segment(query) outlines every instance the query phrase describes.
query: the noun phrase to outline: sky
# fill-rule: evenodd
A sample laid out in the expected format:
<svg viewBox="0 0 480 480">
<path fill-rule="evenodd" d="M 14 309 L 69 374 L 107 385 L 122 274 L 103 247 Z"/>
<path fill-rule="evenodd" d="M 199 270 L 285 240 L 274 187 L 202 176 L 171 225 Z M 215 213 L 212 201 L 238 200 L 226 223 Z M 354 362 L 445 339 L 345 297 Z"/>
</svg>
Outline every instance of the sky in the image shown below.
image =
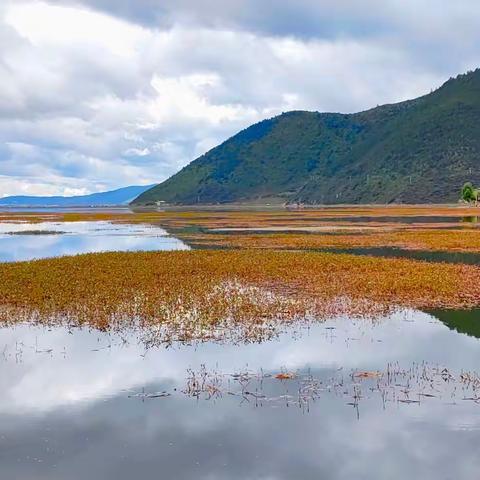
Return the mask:
<svg viewBox="0 0 480 480">
<path fill-rule="evenodd" d="M 480 67 L 480 2 L 474 0 L 77 0 L 0 0 L 0 195 L 78 195 L 126 186 L 161 182 L 193 160 L 248 125 L 289 110 L 354 112 L 427 94 L 450 77 Z"/>
</svg>

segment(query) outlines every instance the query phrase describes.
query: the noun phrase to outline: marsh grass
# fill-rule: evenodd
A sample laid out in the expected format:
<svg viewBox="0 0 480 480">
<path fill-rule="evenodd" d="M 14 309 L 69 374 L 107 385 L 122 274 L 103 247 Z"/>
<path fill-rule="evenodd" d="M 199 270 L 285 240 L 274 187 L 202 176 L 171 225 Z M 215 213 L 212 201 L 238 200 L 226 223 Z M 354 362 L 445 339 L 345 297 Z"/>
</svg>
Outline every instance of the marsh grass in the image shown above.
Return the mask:
<svg viewBox="0 0 480 480">
<path fill-rule="evenodd" d="M 376 231 L 365 233 L 338 233 L 334 234 L 324 233 L 259 233 L 253 234 L 247 233 L 236 235 L 229 234 L 201 233 L 180 236 L 183 240 L 200 248 L 205 247 L 239 248 L 258 249 L 300 249 L 305 250 L 323 248 L 357 248 L 388 247 L 409 250 L 459 252 L 471 253 L 480 252 L 480 230 L 460 230 L 440 228 L 436 229 L 430 228 L 426 230 L 412 229 L 403 231 L 385 232 L 379 227 Z"/>
<path fill-rule="evenodd" d="M 96 212 L 78 213 L 0 213 L 0 221 L 36 223 L 40 222 L 107 221 L 117 223 L 158 225 L 191 244 L 200 247 L 291 249 L 389 247 L 413 250 L 468 252 L 480 252 L 480 224 L 460 221 L 463 217 L 472 217 L 478 209 L 462 206 L 451 207 L 441 206 L 360 206 L 356 207 L 336 207 L 291 211 L 287 210 L 271 211 L 177 211 L 129 213 Z M 409 217 L 446 217 L 460 219 L 455 223 L 449 222 L 423 223 L 417 221 L 413 223 L 408 222 Z M 389 222 L 388 217 L 404 217 L 406 222 Z M 351 221 L 353 217 L 372 217 L 367 221 Z"/>
<path fill-rule="evenodd" d="M 390 362 L 380 371 L 364 371 L 337 369 L 332 376 L 320 377 L 314 375 L 309 371 L 291 371 L 282 370 L 276 373 L 262 370 L 258 371 L 245 370 L 232 373 L 210 370 L 203 366 L 197 370 L 188 370 L 186 384 L 181 393 L 190 397 L 205 400 L 219 400 L 225 397 L 233 397 L 256 407 L 296 406 L 307 411 L 311 404 L 328 395 L 357 408 L 366 399 L 378 396 L 382 399 L 378 404 L 379 408 L 385 408 L 389 404 L 419 404 L 432 401 L 436 399 L 453 405 L 459 402 L 468 401 L 480 403 L 480 378 L 476 372 L 456 371 L 423 361 L 402 367 L 398 362 Z"/>
<path fill-rule="evenodd" d="M 477 229 L 458 223 L 457 228 L 448 230 L 436 224 L 420 230 L 417 225 L 400 224 L 396 231 L 388 231 L 393 226 L 372 221 L 370 233 L 301 234 L 297 233 L 229 234 L 209 233 L 212 229 L 227 227 L 266 227 L 332 225 L 328 218 L 358 215 L 464 216 L 470 209 L 463 207 L 359 207 L 355 208 L 328 208 L 319 210 L 264 212 L 199 212 L 89 213 L 41 214 L 0 214 L 0 220 L 33 223 L 43 221 L 104 221 L 153 224 L 184 233 L 184 238 L 203 247 L 215 246 L 238 249 L 217 251 L 112 253 L 93 254 L 0 265 L 0 321 L 6 324 L 25 321 L 34 323 L 85 326 L 106 330 L 139 329 L 145 333 L 145 343 L 227 339 L 257 341 L 275 334 L 281 324 L 308 319 L 319 320 L 342 314 L 375 317 L 397 308 L 467 308 L 480 306 L 480 268 L 475 266 L 436 264 L 404 259 L 390 259 L 310 252 L 313 248 L 391 246 L 408 249 L 471 251 L 480 250 L 480 235 Z"/>
<path fill-rule="evenodd" d="M 254 341 L 270 334 L 278 325 L 306 318 L 319 320 L 342 314 L 354 316 L 378 316 L 400 307 L 427 308 L 464 308 L 480 306 L 480 292 L 478 288 L 479 268 L 473 266 L 436 264 L 400 259 L 387 259 L 307 252 L 249 251 L 234 251 L 144 252 L 91 254 L 19 263 L 0 264 L 0 320 L 6 324 L 22 321 L 80 326 L 117 330 L 134 326 L 148 329 L 152 342 L 156 342 L 154 333 L 167 340 L 181 340 L 223 338 L 234 332 L 240 336 Z"/>
<path fill-rule="evenodd" d="M 149 223 L 160 223 L 168 227 L 177 228 L 194 225 L 209 228 L 238 227 L 255 227 L 297 225 L 315 225 L 318 220 L 324 221 L 330 219 L 347 219 L 353 217 L 406 217 L 470 217 L 479 215 L 480 209 L 463 205 L 459 206 L 429 205 L 409 205 L 373 206 L 355 206 L 312 208 L 301 210 L 278 209 L 273 211 L 251 210 L 228 210 L 228 206 L 223 209 L 197 210 L 184 211 L 180 210 L 129 212 L 104 212 L 96 210 L 81 212 L 41 212 L 0 212 L 0 222 L 20 221 L 34 223 L 49 221 L 69 222 L 76 221 L 122 221 L 132 223 L 142 222 Z"/>
</svg>

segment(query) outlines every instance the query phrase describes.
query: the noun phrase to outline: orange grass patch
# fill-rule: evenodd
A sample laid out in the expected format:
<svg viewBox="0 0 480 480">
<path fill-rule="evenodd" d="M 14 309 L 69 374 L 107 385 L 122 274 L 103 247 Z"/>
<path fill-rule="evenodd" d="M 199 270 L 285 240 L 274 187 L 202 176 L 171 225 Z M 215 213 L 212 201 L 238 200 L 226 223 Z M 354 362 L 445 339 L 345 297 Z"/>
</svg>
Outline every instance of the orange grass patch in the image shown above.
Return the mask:
<svg viewBox="0 0 480 480">
<path fill-rule="evenodd" d="M 240 228 L 296 226 L 315 226 L 318 221 L 324 221 L 330 219 L 346 219 L 350 217 L 410 217 L 414 216 L 425 217 L 472 217 L 480 215 L 480 208 L 461 205 L 456 206 L 434 205 L 395 205 L 393 206 L 351 206 L 312 208 L 296 210 L 287 209 L 269 210 L 222 210 L 218 209 L 181 211 L 180 210 L 128 212 L 103 211 L 54 213 L 41 213 L 37 212 L 19 213 L 4 211 L 0 211 L 0 221 L 23 221 L 30 222 L 53 221 L 87 221 L 106 220 L 111 221 L 157 223 L 173 228 L 181 228 L 194 225 L 206 228 Z"/>
<path fill-rule="evenodd" d="M 472 266 L 437 264 L 401 259 L 387 259 L 307 252 L 251 251 L 192 251 L 182 252 L 101 253 L 28 262 L 0 264 L 0 320 L 6 323 L 25 321 L 86 325 L 101 329 L 120 328 L 139 324 L 143 327 L 173 326 L 185 337 L 211 335 L 211 328 L 227 324 L 230 329 L 245 325 L 247 331 L 256 326 L 310 316 L 320 319 L 337 314 L 374 315 L 396 307 L 431 308 L 464 308 L 480 306 L 479 268 Z"/>
<path fill-rule="evenodd" d="M 410 250 L 465 252 L 480 252 L 480 231 L 466 229 L 450 230 L 444 229 L 410 230 L 386 232 L 379 227 L 379 231 L 364 233 L 355 232 L 349 233 L 324 234 L 320 233 L 300 233 L 244 234 L 239 235 L 227 234 L 199 234 L 182 236 L 185 241 L 200 246 L 213 246 L 235 248 L 262 249 L 296 249 L 337 248 L 352 248 L 391 247 Z"/>
</svg>

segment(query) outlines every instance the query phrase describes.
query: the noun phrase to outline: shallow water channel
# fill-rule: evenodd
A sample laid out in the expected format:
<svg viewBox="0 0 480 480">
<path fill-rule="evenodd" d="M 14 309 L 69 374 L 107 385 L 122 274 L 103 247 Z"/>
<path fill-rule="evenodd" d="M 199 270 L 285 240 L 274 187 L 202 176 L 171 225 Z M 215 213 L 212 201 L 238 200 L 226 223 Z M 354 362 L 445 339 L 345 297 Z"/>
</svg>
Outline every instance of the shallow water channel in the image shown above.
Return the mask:
<svg viewBox="0 0 480 480">
<path fill-rule="evenodd" d="M 81 221 L 77 222 L 42 222 L 38 223 L 18 222 L 0 222 L 0 262 L 28 260 L 57 256 L 106 251 L 178 250 L 190 249 L 186 244 L 176 238 L 171 236 L 162 228 L 152 225 L 115 223 L 104 221 Z"/>
<path fill-rule="evenodd" d="M 147 349 L 135 333 L 116 335 L 93 331 L 21 326 L 0 329 L 0 478 L 31 480 L 102 478 L 119 480 L 132 478 L 265 479 L 406 479 L 474 479 L 480 470 L 479 442 L 480 436 L 480 343 L 475 329 L 461 333 L 454 328 L 463 312 L 424 313 L 404 310 L 377 321 L 340 318 L 307 326 L 289 327 L 276 338 L 260 344 L 217 344 L 177 345 Z M 479 320 L 478 312 L 470 312 L 470 321 Z"/>
</svg>

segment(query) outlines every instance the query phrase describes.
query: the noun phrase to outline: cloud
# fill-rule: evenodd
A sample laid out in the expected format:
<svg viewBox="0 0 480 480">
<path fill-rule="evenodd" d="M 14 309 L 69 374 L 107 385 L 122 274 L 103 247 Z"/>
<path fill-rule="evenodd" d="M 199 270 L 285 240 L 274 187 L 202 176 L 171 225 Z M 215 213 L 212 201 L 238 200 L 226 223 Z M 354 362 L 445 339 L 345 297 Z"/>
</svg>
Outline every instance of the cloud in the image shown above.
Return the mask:
<svg viewBox="0 0 480 480">
<path fill-rule="evenodd" d="M 130 184 L 151 183 L 163 180 L 202 153 L 252 123 L 291 109 L 351 112 L 417 96 L 441 84 L 448 77 L 478 65 L 480 7 L 472 1 L 465 0 L 437 9 L 431 0 L 401 2 L 369 0 L 361 5 L 339 0 L 263 2 L 244 1 L 130 0 L 64 0 L 60 1 L 6 0 L 0 8 L 0 177 L 0 196 L 28 191 L 39 194 L 61 194 L 73 188 L 88 192 Z"/>
<path fill-rule="evenodd" d="M 51 0 L 57 4 L 83 6 L 147 27 L 167 30 L 179 24 L 191 27 L 203 27 L 209 29 L 248 31 L 263 36 L 327 39 L 349 38 L 362 39 L 382 39 L 396 37 L 405 44 L 411 41 L 436 41 L 445 43 L 445 39 L 467 46 L 466 40 L 478 39 L 477 27 L 480 16 L 480 7 L 475 0 L 462 0 L 443 4 L 440 9 L 436 0 L 365 0 L 359 3 L 346 0 L 245 0 L 150 0 Z"/>
</svg>

